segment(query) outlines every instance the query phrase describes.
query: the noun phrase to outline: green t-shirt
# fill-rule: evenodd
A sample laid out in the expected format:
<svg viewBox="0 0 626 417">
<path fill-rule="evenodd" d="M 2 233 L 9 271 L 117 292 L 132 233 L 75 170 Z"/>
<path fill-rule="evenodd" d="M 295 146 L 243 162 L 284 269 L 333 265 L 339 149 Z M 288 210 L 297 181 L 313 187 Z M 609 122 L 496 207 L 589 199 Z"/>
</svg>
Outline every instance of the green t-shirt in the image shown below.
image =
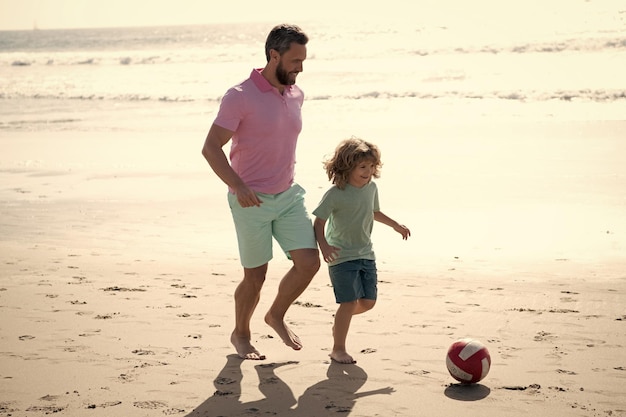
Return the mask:
<svg viewBox="0 0 626 417">
<path fill-rule="evenodd" d="M 340 248 L 338 259 L 330 262 L 329 266 L 356 259 L 367 259 L 376 260 L 371 240 L 371 236 L 374 220 L 374 211 L 380 211 L 377 187 L 373 181 L 361 188 L 357 188 L 347 184 L 343 190 L 333 186 L 326 192 L 318 206 L 313 212 L 316 217 L 326 220 L 325 236 L 329 244 Z"/>
</svg>

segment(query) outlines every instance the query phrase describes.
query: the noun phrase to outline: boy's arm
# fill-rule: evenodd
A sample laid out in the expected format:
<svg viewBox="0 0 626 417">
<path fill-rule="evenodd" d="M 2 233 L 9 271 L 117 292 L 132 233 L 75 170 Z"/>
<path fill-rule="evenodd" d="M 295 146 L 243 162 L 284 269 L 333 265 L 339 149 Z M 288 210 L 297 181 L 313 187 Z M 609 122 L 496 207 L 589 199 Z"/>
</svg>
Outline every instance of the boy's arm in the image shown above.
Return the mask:
<svg viewBox="0 0 626 417">
<path fill-rule="evenodd" d="M 339 248 L 329 245 L 325 237 L 325 228 L 326 220 L 316 217 L 313 224 L 314 228 L 315 236 L 323 256 L 324 261 L 328 263 L 334 260 L 338 257 Z"/>
<path fill-rule="evenodd" d="M 392 219 L 380 211 L 374 211 L 374 220 L 375 220 L 393 228 L 397 232 L 401 234 L 404 240 L 408 239 L 410 235 L 410 230 L 405 226 L 400 224 L 396 221 Z"/>
</svg>

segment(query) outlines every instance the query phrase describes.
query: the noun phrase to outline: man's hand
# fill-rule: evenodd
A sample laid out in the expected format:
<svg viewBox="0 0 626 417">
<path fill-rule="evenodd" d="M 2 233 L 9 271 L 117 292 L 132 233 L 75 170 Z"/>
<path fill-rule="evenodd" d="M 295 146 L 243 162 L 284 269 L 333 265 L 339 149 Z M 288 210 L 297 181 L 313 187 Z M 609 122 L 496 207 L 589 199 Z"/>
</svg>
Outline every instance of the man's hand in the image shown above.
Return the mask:
<svg viewBox="0 0 626 417">
<path fill-rule="evenodd" d="M 254 206 L 258 207 L 262 204 L 262 200 L 260 200 L 254 191 L 245 185 L 244 185 L 234 190 L 235 194 L 240 205 L 244 208 L 250 207 L 254 207 Z"/>
</svg>

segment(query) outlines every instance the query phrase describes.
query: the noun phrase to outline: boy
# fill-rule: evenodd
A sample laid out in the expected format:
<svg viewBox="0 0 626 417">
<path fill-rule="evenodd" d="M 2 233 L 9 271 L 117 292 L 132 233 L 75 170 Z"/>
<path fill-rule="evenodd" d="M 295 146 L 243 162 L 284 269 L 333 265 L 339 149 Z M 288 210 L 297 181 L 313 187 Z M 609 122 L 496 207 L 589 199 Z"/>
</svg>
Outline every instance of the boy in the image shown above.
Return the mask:
<svg viewBox="0 0 626 417">
<path fill-rule="evenodd" d="M 341 363 L 357 363 L 346 349 L 346 340 L 352 316 L 373 309 L 377 298 L 377 271 L 371 237 L 374 220 L 391 227 L 406 240 L 410 235 L 410 230 L 380 211 L 377 186 L 371 179 L 380 177 L 381 162 L 379 149 L 374 145 L 358 138 L 351 138 L 340 143 L 334 154 L 324 165 L 329 179 L 335 185 L 326 192 L 317 208 L 312 212 L 315 216 L 314 225 L 315 235 L 324 260 L 329 266 L 329 273 L 338 307 L 333 328 L 334 345 L 330 356 L 332 360 Z"/>
</svg>

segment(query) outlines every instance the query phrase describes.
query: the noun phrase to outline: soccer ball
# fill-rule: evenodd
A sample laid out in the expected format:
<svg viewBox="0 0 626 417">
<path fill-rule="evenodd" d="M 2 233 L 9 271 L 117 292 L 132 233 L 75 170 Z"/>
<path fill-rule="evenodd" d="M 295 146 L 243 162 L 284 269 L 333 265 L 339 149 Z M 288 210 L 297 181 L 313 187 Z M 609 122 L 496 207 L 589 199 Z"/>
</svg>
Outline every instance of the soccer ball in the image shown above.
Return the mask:
<svg viewBox="0 0 626 417">
<path fill-rule="evenodd" d="M 451 376 L 461 383 L 475 383 L 485 378 L 489 371 L 491 363 L 490 355 L 486 347 L 479 341 L 468 338 L 464 338 L 453 343 L 448 350 L 446 360 L 446 366 Z"/>
</svg>

